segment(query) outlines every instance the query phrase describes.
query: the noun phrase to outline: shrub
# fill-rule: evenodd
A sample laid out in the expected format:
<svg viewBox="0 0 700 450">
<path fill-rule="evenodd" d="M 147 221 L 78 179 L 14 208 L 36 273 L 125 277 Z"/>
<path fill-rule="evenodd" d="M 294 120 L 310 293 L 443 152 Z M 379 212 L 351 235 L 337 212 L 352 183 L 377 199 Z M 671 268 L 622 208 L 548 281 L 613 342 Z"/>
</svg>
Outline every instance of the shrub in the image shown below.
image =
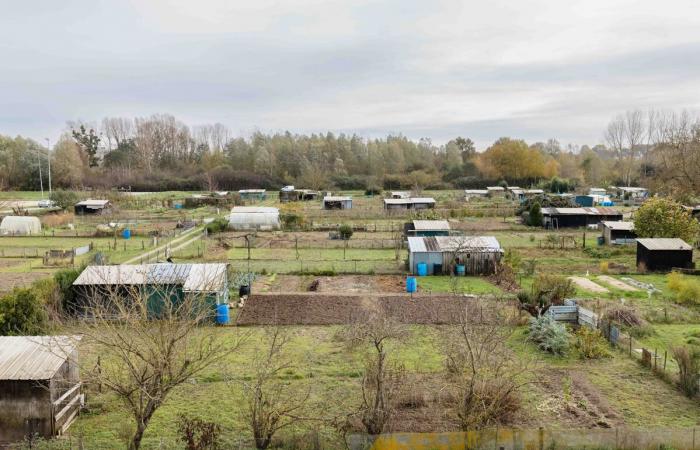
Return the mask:
<svg viewBox="0 0 700 450">
<path fill-rule="evenodd" d="M 215 450 L 220 448 L 219 439 L 220 441 L 221 427 L 217 424 L 202 420 L 198 418 L 190 418 L 181 414 L 178 418 L 178 430 L 180 434 L 180 440 L 185 443 L 186 450 Z"/>
<path fill-rule="evenodd" d="M 534 202 L 530 208 L 527 220 L 527 225 L 532 226 L 542 226 L 543 220 L 543 216 L 541 211 L 541 207 L 539 202 Z"/>
<path fill-rule="evenodd" d="M 700 230 L 700 225 L 682 205 L 668 198 L 651 198 L 642 205 L 635 214 L 634 219 L 635 231 L 639 237 L 650 237 L 679 238 L 692 243 L 697 237 Z"/>
<path fill-rule="evenodd" d="M 48 325 L 47 315 L 42 301 L 37 295 L 35 290 L 28 288 L 15 288 L 9 293 L 0 298 L 0 335 L 36 335 L 44 333 Z"/>
<path fill-rule="evenodd" d="M 533 282 L 532 289 L 533 294 L 538 298 L 552 304 L 561 304 L 565 298 L 575 295 L 575 289 L 570 279 L 560 275 L 540 273 L 535 278 Z"/>
<path fill-rule="evenodd" d="M 565 326 L 557 322 L 550 316 L 545 315 L 540 317 L 531 319 L 529 330 L 529 339 L 533 342 L 543 351 L 558 355 L 562 355 L 568 350 L 569 346 L 570 335 Z"/>
<path fill-rule="evenodd" d="M 229 224 L 227 218 L 218 218 L 208 224 L 204 227 L 209 235 L 219 233 L 227 230 Z"/>
<path fill-rule="evenodd" d="M 582 359 L 597 359 L 611 356 L 610 355 L 607 342 L 598 330 L 595 330 L 585 326 L 580 326 L 575 334 L 575 347 Z"/>
<path fill-rule="evenodd" d="M 700 282 L 694 279 L 682 275 L 676 272 L 674 272 L 668 275 L 668 287 L 674 294 L 676 302 L 683 304 L 694 304 L 692 305 L 700 304 Z"/>
<path fill-rule="evenodd" d="M 700 349 L 686 346 L 680 346 L 672 348 L 672 355 L 679 367 L 679 386 L 686 396 L 692 398 L 696 396 L 700 389 L 699 380 L 700 382 Z"/>
<path fill-rule="evenodd" d="M 341 239 L 345 240 L 349 240 L 352 236 L 354 232 L 352 226 L 349 224 L 342 224 L 339 228 L 339 232 Z"/>
<path fill-rule="evenodd" d="M 61 309 L 67 312 L 72 312 L 75 306 L 75 297 L 72 285 L 73 283 L 81 273 L 81 269 L 66 269 L 57 271 L 54 275 L 54 280 L 56 284 L 60 299 Z"/>
<path fill-rule="evenodd" d="M 54 190 L 50 196 L 50 200 L 54 202 L 58 207 L 64 210 L 71 208 L 78 202 L 78 196 L 75 192 L 71 191 L 59 190 Z"/>
<path fill-rule="evenodd" d="M 605 261 L 601 261 L 599 265 L 600 272 L 603 274 L 608 274 L 609 272 L 609 262 Z"/>
<path fill-rule="evenodd" d="M 291 212 L 287 213 L 280 214 L 280 217 L 282 224 L 284 230 L 295 230 L 299 229 L 303 227 L 305 221 L 302 215 L 296 213 Z"/>
</svg>

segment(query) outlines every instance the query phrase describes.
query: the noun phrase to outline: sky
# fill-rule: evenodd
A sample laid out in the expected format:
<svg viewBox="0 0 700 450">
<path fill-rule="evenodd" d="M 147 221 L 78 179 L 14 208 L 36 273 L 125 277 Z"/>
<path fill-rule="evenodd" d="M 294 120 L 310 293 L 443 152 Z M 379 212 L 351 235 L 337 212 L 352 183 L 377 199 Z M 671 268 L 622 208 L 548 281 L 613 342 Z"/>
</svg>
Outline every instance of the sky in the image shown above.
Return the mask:
<svg viewBox="0 0 700 450">
<path fill-rule="evenodd" d="M 105 116 L 140 117 L 166 112 L 191 125 L 221 122 L 243 137 L 254 131 L 333 132 L 357 133 L 368 138 L 400 133 L 414 139 L 425 137 L 440 145 L 457 136 L 471 137 L 481 150 L 503 135 L 534 142 L 556 137 L 560 142 L 592 145 L 603 142 L 603 130 L 612 117 L 629 109 L 700 110 L 700 3 L 696 0 L 490 0 L 486 2 L 446 0 L 289 0 L 65 0 L 0 0 L 0 134 L 56 141 L 70 120 L 98 123 Z"/>
</svg>

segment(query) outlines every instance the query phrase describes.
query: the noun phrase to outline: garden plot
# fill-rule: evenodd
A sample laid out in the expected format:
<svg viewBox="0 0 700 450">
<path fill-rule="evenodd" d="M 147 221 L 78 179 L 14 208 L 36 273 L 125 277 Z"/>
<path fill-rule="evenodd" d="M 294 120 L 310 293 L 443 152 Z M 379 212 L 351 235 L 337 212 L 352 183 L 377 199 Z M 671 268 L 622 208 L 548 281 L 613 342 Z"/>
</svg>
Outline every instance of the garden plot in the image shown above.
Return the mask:
<svg viewBox="0 0 700 450">
<path fill-rule="evenodd" d="M 608 289 L 602 286 L 587 278 L 578 276 L 570 276 L 569 279 L 575 284 L 579 287 L 588 291 L 596 293 L 608 293 L 609 291 Z"/>
<path fill-rule="evenodd" d="M 597 280 L 602 282 L 608 285 L 623 291 L 632 292 L 637 292 L 638 289 L 618 279 L 605 275 L 597 276 Z"/>
</svg>

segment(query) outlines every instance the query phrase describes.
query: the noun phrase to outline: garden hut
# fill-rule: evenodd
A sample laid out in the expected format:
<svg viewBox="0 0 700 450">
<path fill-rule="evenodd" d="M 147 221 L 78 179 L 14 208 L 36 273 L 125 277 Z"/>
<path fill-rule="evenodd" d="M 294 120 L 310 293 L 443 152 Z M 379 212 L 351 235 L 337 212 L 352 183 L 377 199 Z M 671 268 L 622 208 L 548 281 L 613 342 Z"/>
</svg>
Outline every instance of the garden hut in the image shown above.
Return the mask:
<svg viewBox="0 0 700 450">
<path fill-rule="evenodd" d="M 406 234 L 412 236 L 448 236 L 450 233 L 450 226 L 448 220 L 415 220 L 407 226 Z"/>
<path fill-rule="evenodd" d="M 262 201 L 266 199 L 266 189 L 242 189 L 238 191 L 241 200 L 246 201 Z"/>
<path fill-rule="evenodd" d="M 390 193 L 390 197 L 394 199 L 403 199 L 410 198 L 412 192 L 408 191 L 393 191 Z"/>
<path fill-rule="evenodd" d="M 505 197 L 506 193 L 505 188 L 501 186 L 489 186 L 488 188 L 487 186 L 488 196 L 491 197 Z"/>
<path fill-rule="evenodd" d="M 41 223 L 39 218 L 31 216 L 5 216 L 0 223 L 0 233 L 6 235 L 37 235 L 41 233 Z"/>
<path fill-rule="evenodd" d="M 292 186 L 288 186 L 279 191 L 279 198 L 280 202 L 303 201 L 311 201 L 316 200 L 320 196 L 320 192 L 312 190 L 306 189 L 296 189 Z"/>
<path fill-rule="evenodd" d="M 384 208 L 387 210 L 402 210 L 413 209 L 430 209 L 434 208 L 436 203 L 434 199 L 429 197 L 419 198 L 395 199 L 384 199 Z"/>
<path fill-rule="evenodd" d="M 0 422 L 0 445 L 36 437 L 49 438 L 65 433 L 77 416 L 81 403 L 80 381 L 79 377 L 77 343 L 80 337 L 70 336 L 0 336 Z"/>
<path fill-rule="evenodd" d="M 280 226 L 279 209 L 272 207 L 233 207 L 229 219 L 229 228 L 238 231 L 250 231 L 254 230 L 263 231 L 279 230 Z"/>
<path fill-rule="evenodd" d="M 95 214 L 103 214 L 109 211 L 111 207 L 111 203 L 107 200 L 103 200 L 87 199 L 89 200 L 80 201 L 74 205 L 74 210 L 76 215 Z"/>
<path fill-rule="evenodd" d="M 589 225 L 597 225 L 603 221 L 621 221 L 623 217 L 621 212 L 611 208 L 603 207 L 559 208 L 552 207 L 547 208 L 542 208 L 543 222 L 543 226 L 551 229 L 585 227 Z"/>
<path fill-rule="evenodd" d="M 228 290 L 227 263 L 194 263 L 188 264 L 156 263 L 154 264 L 126 265 L 96 265 L 85 268 L 74 282 L 75 304 L 71 306 L 72 312 L 80 316 L 90 316 L 87 306 L 96 299 L 103 298 L 107 300 L 116 294 L 133 297 L 136 293 L 149 301 L 149 313 L 157 315 L 164 296 L 175 302 L 182 302 L 186 295 L 202 295 L 204 302 L 212 305 L 212 318 L 215 305 L 228 303 Z"/>
<path fill-rule="evenodd" d="M 602 229 L 602 234 L 605 244 L 609 245 L 614 244 L 627 244 L 634 243 L 637 237 L 636 233 L 634 230 L 634 222 L 618 221 L 602 221 L 600 225 Z"/>
<path fill-rule="evenodd" d="M 483 198 L 488 197 L 488 190 L 484 189 L 465 189 L 465 200 L 468 200 L 472 198 Z"/>
<path fill-rule="evenodd" d="M 675 268 L 693 268 L 694 264 L 692 260 L 693 256 L 693 250 L 691 246 L 681 239 L 677 238 L 639 238 L 637 242 L 636 262 L 639 270 L 658 271 L 669 271 Z"/>
<path fill-rule="evenodd" d="M 323 209 L 327 210 L 342 209 L 352 209 L 352 198 L 348 196 L 326 196 L 323 200 Z"/>
<path fill-rule="evenodd" d="M 412 274 L 420 274 L 419 266 L 424 264 L 428 275 L 452 274 L 454 270 L 458 275 L 481 275 L 494 274 L 503 255 L 503 251 L 497 239 L 492 236 L 435 236 L 433 237 L 408 237 L 409 257 L 409 268 Z"/>
</svg>

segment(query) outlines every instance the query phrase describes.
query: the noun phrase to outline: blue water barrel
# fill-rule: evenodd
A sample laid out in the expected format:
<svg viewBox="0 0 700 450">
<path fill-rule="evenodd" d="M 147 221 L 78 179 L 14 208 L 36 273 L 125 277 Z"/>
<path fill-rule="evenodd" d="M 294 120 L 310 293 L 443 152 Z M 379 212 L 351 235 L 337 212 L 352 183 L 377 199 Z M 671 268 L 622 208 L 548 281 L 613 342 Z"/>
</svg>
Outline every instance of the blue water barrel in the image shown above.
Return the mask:
<svg viewBox="0 0 700 450">
<path fill-rule="evenodd" d="M 216 314 L 216 323 L 221 325 L 225 325 L 229 323 L 229 307 L 227 303 L 217 305 Z"/>
<path fill-rule="evenodd" d="M 126 228 L 128 229 L 124 229 L 122 234 L 124 239 L 130 239 L 131 235 L 131 233 L 130 229 Z"/>
<path fill-rule="evenodd" d="M 417 291 L 417 279 L 414 277 L 410 277 L 410 276 L 406 278 L 406 291 L 409 293 L 413 293 Z"/>
<path fill-rule="evenodd" d="M 427 263 L 418 263 L 417 266 L 417 275 L 420 276 L 427 276 L 428 274 L 428 267 Z"/>
<path fill-rule="evenodd" d="M 175 209 L 182 209 L 183 207 L 184 206 L 180 203 L 175 203 L 174 206 Z"/>
<path fill-rule="evenodd" d="M 458 265 L 460 264 L 456 265 L 456 275 L 460 276 L 464 276 L 465 274 L 465 265 Z"/>
</svg>

